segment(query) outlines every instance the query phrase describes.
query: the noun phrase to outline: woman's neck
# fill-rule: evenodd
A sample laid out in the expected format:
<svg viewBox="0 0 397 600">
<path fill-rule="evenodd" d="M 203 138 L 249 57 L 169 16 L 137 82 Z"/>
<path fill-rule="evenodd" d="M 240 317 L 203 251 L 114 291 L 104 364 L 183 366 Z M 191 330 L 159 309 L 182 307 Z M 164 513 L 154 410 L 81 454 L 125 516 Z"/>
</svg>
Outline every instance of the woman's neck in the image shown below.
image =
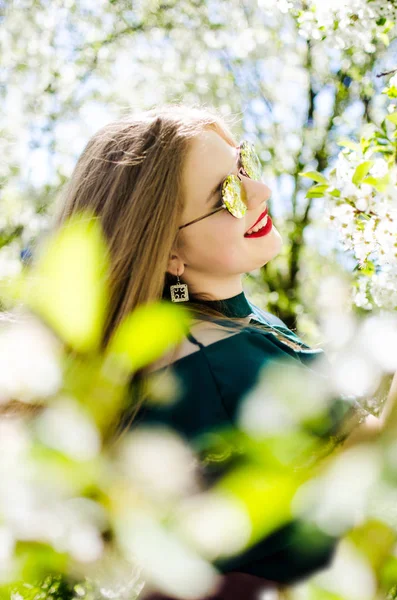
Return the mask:
<svg viewBox="0 0 397 600">
<path fill-rule="evenodd" d="M 191 281 L 190 274 L 187 269 L 181 277 L 183 282 L 187 283 L 190 294 L 198 295 L 203 294 L 210 295 L 212 300 L 221 300 L 233 297 L 243 292 L 242 281 L 242 276 L 238 275 L 233 277 L 224 279 L 206 274 L 195 274 L 194 281 Z"/>
</svg>

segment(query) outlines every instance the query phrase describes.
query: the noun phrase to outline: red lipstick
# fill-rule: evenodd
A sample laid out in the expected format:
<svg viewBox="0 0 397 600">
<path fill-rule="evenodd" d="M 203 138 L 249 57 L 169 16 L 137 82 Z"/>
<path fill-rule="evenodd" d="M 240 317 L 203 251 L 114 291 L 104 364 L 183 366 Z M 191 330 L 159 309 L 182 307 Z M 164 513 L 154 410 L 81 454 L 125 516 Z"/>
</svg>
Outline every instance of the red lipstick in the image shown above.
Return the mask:
<svg viewBox="0 0 397 600">
<path fill-rule="evenodd" d="M 251 234 L 244 234 L 244 237 L 249 238 L 251 238 L 262 237 L 266 235 L 271 231 L 273 224 L 271 219 L 269 215 L 265 226 L 263 227 L 258 231 Z"/>
<path fill-rule="evenodd" d="M 266 208 L 265 210 L 258 218 L 248 229 L 247 231 L 248 231 L 254 227 L 255 227 L 256 224 L 268 214 L 268 209 Z"/>
</svg>

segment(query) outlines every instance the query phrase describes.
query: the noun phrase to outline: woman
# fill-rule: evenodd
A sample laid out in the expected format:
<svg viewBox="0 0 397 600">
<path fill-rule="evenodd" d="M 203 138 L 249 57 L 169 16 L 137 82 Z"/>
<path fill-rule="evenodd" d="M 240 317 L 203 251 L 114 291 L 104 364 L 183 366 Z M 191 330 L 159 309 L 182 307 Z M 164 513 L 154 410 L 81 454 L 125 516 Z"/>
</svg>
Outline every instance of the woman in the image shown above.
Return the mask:
<svg viewBox="0 0 397 600">
<path fill-rule="evenodd" d="M 171 105 L 119 120 L 105 126 L 90 140 L 80 158 L 60 206 L 58 225 L 75 212 L 88 208 L 99 216 L 109 245 L 111 263 L 110 280 L 111 299 L 104 337 L 104 346 L 122 319 L 139 304 L 162 299 L 182 303 L 191 310 L 195 319 L 186 340 L 154 364 L 136 375 L 131 391 L 136 395 L 129 426 L 151 421 L 169 424 L 192 443 L 202 434 L 227 424 L 235 426 L 241 397 L 253 386 L 261 369 L 272 360 L 284 359 L 309 365 L 323 351 L 310 348 L 276 317 L 259 309 L 248 300 L 242 288 L 242 275 L 263 266 L 280 252 L 282 240 L 269 215 L 268 206 L 271 191 L 261 179 L 260 163 L 253 148 L 247 143 L 238 144 L 226 124 L 213 110 Z M 232 560 L 217 563 L 225 575 L 223 588 L 215 598 L 254 598 L 259 588 L 290 584 L 328 565 L 332 557 L 337 540 L 316 530 L 314 547 L 307 543 L 308 537 L 313 540 L 313 532 L 305 532 L 299 521 L 292 521 Z M 174 406 L 154 409 L 143 404 L 145 375 L 173 368 L 184 384 L 184 396 Z M 327 434 L 341 431 L 341 402 Z"/>
</svg>

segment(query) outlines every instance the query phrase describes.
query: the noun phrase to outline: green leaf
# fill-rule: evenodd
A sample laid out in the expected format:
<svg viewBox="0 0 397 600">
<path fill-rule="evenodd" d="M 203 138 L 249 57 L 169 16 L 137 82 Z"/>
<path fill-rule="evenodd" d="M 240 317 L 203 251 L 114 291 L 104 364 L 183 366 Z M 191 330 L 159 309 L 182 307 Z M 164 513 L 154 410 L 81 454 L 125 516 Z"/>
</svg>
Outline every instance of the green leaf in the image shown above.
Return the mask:
<svg viewBox="0 0 397 600">
<path fill-rule="evenodd" d="M 394 591 L 395 593 L 395 583 L 397 580 L 397 557 L 390 555 L 385 562 L 382 568 L 382 581 L 389 586 L 393 586 L 393 590 L 394 590 L 390 596 L 392 599 L 396 597 Z"/>
<path fill-rule="evenodd" d="M 372 148 L 373 152 L 374 153 L 378 152 L 379 153 L 387 155 L 393 154 L 394 151 L 391 145 L 392 144 L 390 144 L 386 146 L 377 144 Z"/>
<path fill-rule="evenodd" d="M 249 540 L 249 546 L 261 539 L 290 520 L 291 516 L 291 502 L 301 481 L 295 473 L 283 473 L 267 471 L 261 466 L 249 464 L 234 469 L 226 474 L 215 486 L 214 491 L 231 496 L 242 506 L 251 523 L 251 536 Z M 266 511 L 262 510 L 265 502 Z"/>
<path fill-rule="evenodd" d="M 341 194 L 340 190 L 336 189 L 334 189 L 330 192 L 328 192 L 331 196 L 339 198 L 340 196 L 341 198 Z"/>
<path fill-rule="evenodd" d="M 335 592 L 327 590 L 329 589 L 324 589 L 321 585 L 313 583 L 314 584 L 310 584 L 310 596 L 307 597 L 311 600 L 346 600 L 346 596 L 342 596 Z"/>
<path fill-rule="evenodd" d="M 22 283 L 22 299 L 71 347 L 80 352 L 87 352 L 95 350 L 99 347 L 102 334 L 107 302 L 107 255 L 106 246 L 98 220 L 87 214 L 81 214 L 70 218 L 47 242 L 43 252 Z"/>
<path fill-rule="evenodd" d="M 129 372 L 133 372 L 149 364 L 159 358 L 168 350 L 182 340 L 189 328 L 190 314 L 184 307 L 174 305 L 168 302 L 159 301 L 143 305 L 140 305 L 124 319 L 115 332 L 109 344 L 108 355 L 112 363 Z"/>
<path fill-rule="evenodd" d="M 58 576 L 66 570 L 68 558 L 66 552 L 58 551 L 53 548 L 48 544 L 38 541 L 19 541 L 16 546 L 15 551 L 21 573 L 21 577 L 24 581 L 29 583 L 38 582 L 42 579 L 44 584 L 46 576 L 53 575 Z M 31 599 L 38 598 L 41 596 L 32 594 Z M 27 592 L 29 587 L 27 585 Z"/>
<path fill-rule="evenodd" d="M 390 144 L 390 142 L 389 138 L 385 135 L 380 135 L 377 133 L 375 133 L 374 137 L 376 140 L 377 145 L 386 146 Z"/>
<path fill-rule="evenodd" d="M 379 179 L 375 178 L 371 176 L 369 176 L 362 180 L 362 184 L 363 183 L 374 186 L 375 187 L 378 185 Z"/>
<path fill-rule="evenodd" d="M 382 131 L 383 131 L 386 137 L 388 134 L 387 130 L 386 119 L 383 119 L 381 122 L 380 126 Z"/>
<path fill-rule="evenodd" d="M 390 182 L 390 175 L 387 173 L 384 177 L 380 178 L 375 178 L 370 176 L 363 179 L 362 183 L 369 184 L 367 185 L 372 185 L 377 191 L 382 192 L 386 190 L 388 185 Z"/>
<path fill-rule="evenodd" d="M 383 30 L 384 33 L 387 33 L 393 29 L 395 25 L 395 22 L 392 20 L 387 19 L 385 25 L 384 29 Z"/>
<path fill-rule="evenodd" d="M 306 197 L 309 198 L 317 198 L 324 197 L 325 194 L 328 189 L 328 185 L 318 184 L 319 185 L 312 186 L 307 192 Z"/>
<path fill-rule="evenodd" d="M 395 86 L 388 86 L 390 87 L 386 87 L 382 90 L 382 94 L 384 94 L 388 96 L 388 97 L 392 99 L 397 98 L 397 87 Z"/>
<path fill-rule="evenodd" d="M 325 184 L 328 183 L 327 179 L 320 173 L 316 171 L 311 171 L 309 172 L 301 172 L 300 171 L 299 176 L 306 177 L 313 180 L 314 181 Z"/>
<path fill-rule="evenodd" d="M 388 47 L 390 43 L 390 40 L 388 35 L 386 34 L 388 33 L 380 33 L 379 35 L 379 39 L 383 42 L 386 47 Z"/>
<path fill-rule="evenodd" d="M 397 111 L 386 116 L 386 119 L 393 123 L 395 125 L 397 125 Z"/>
<path fill-rule="evenodd" d="M 359 267 L 359 273 L 366 276 L 370 277 L 376 272 L 376 268 L 374 263 L 372 261 L 368 260 L 367 260 L 362 268 Z"/>
<path fill-rule="evenodd" d="M 364 231 L 365 227 L 365 223 L 363 219 L 357 219 L 356 221 L 356 225 L 357 231 L 361 231 L 360 232 Z"/>
<path fill-rule="evenodd" d="M 354 175 L 353 173 L 352 181 L 355 185 L 359 185 L 368 173 L 371 168 L 374 164 L 374 161 L 364 161 L 363 163 L 359 164 L 355 170 Z"/>
<path fill-rule="evenodd" d="M 363 154 L 364 154 L 369 147 L 371 143 L 371 141 L 366 138 L 362 137 L 361 136 L 360 142 L 361 150 Z"/>
<path fill-rule="evenodd" d="M 337 145 L 348 148 L 357 152 L 361 152 L 361 148 L 360 144 L 357 143 L 350 140 L 346 138 L 342 138 L 337 141 Z"/>
</svg>

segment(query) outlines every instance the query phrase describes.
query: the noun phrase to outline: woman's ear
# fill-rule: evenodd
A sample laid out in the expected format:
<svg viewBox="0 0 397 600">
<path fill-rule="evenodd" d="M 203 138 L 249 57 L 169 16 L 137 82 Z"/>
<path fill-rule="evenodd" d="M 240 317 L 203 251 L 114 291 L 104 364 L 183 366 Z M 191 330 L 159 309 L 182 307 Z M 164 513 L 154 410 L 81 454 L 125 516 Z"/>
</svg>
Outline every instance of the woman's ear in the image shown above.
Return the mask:
<svg viewBox="0 0 397 600">
<path fill-rule="evenodd" d="M 167 270 L 167 272 L 175 276 L 175 278 L 178 274 L 180 276 L 183 274 L 184 270 L 184 264 L 182 260 L 179 256 L 174 253 L 172 253 L 169 258 Z"/>
</svg>

